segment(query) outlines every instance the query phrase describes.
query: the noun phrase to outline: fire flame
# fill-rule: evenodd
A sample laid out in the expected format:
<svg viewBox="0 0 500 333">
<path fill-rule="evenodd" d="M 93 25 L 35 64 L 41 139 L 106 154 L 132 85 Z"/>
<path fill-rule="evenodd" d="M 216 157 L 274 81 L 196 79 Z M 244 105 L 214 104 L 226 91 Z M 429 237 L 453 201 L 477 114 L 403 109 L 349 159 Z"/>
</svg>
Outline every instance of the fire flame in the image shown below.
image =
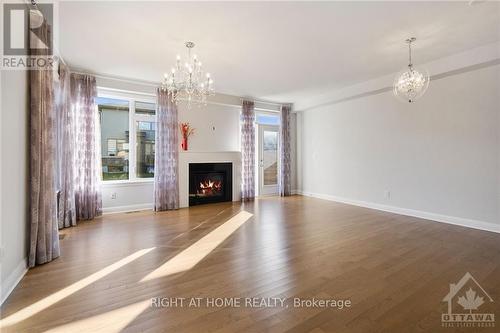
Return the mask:
<svg viewBox="0 0 500 333">
<path fill-rule="evenodd" d="M 209 179 L 202 182 L 200 182 L 199 187 L 198 194 L 209 195 L 214 194 L 222 190 L 222 182 L 220 181 L 214 181 Z"/>
</svg>

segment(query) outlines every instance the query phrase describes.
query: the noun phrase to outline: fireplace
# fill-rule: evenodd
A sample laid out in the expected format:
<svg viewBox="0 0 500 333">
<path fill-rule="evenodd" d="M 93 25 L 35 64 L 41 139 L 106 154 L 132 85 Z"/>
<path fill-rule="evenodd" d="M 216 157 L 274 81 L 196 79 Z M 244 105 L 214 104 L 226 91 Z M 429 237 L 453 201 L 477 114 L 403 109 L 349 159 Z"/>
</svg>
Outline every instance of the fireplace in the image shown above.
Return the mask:
<svg viewBox="0 0 500 333">
<path fill-rule="evenodd" d="M 232 163 L 189 163 L 189 206 L 210 203 L 232 201 Z"/>
</svg>

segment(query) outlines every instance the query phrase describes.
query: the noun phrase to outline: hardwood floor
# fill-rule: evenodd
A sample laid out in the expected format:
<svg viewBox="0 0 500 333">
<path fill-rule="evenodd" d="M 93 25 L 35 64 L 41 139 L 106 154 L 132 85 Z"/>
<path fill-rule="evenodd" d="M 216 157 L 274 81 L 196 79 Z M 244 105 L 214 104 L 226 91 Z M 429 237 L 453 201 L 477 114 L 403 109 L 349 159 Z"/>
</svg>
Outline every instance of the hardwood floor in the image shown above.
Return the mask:
<svg viewBox="0 0 500 333">
<path fill-rule="evenodd" d="M 295 196 L 287 198 L 267 197 L 248 204 L 230 203 L 208 205 L 161 213 L 143 212 L 110 215 L 63 230 L 62 256 L 53 262 L 30 270 L 2 307 L 2 332 L 248 332 L 498 332 L 499 322 L 496 328 L 446 328 L 441 326 L 441 314 L 447 312 L 447 305 L 442 301 L 450 289 L 450 284 L 458 282 L 466 272 L 470 272 L 495 302 L 491 303 L 485 298 L 480 312 L 492 312 L 500 316 L 500 234 L 465 228 L 305 197 Z M 286 297 L 287 307 L 227 307 L 205 306 L 208 298 L 229 298 L 262 297 Z M 294 297 L 305 299 L 345 299 L 352 301 L 352 306 L 343 308 L 293 308 Z M 151 297 L 176 298 L 201 297 L 201 307 L 151 307 Z M 241 210 L 254 214 L 242 215 Z"/>
</svg>

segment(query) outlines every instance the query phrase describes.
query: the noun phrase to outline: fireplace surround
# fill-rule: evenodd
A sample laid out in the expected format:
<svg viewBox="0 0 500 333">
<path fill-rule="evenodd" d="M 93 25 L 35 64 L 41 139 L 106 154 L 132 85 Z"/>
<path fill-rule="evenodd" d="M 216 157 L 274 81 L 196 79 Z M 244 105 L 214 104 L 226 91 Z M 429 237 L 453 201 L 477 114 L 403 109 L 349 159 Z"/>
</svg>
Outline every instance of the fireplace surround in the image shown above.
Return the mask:
<svg viewBox="0 0 500 333">
<path fill-rule="evenodd" d="M 232 201 L 232 163 L 227 163 L 189 163 L 189 206 L 219 202 Z"/>
</svg>

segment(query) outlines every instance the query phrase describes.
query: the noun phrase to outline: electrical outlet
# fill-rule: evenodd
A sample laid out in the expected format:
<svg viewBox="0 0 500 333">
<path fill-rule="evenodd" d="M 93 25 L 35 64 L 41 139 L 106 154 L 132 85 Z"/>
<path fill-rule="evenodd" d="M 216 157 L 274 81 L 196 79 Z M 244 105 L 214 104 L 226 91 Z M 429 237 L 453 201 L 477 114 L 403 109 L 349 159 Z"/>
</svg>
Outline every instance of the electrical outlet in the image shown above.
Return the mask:
<svg viewBox="0 0 500 333">
<path fill-rule="evenodd" d="M 111 199 L 116 199 L 117 195 L 116 192 L 113 192 L 111 195 Z"/>
<path fill-rule="evenodd" d="M 388 200 L 390 200 L 391 196 L 391 194 L 390 190 L 385 190 L 384 193 L 384 197 Z"/>
</svg>

